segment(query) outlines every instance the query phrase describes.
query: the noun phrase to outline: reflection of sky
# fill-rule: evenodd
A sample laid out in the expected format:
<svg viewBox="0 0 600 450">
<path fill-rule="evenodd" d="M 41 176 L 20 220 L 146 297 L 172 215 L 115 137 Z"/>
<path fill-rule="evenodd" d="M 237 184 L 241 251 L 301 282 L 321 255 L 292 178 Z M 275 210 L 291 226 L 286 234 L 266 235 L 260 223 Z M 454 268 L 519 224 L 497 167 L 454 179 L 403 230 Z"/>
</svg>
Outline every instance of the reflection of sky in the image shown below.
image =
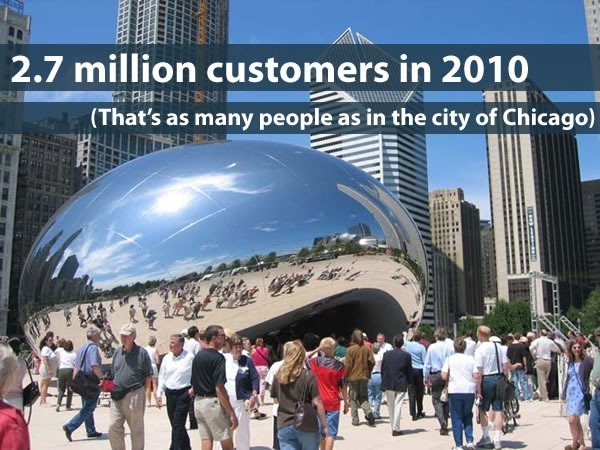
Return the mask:
<svg viewBox="0 0 600 450">
<path fill-rule="evenodd" d="M 244 260 L 255 254 L 265 255 L 272 251 L 282 254 L 312 246 L 314 238 L 346 233 L 349 226 L 360 222 L 369 225 L 374 236 L 384 240 L 382 229 L 364 207 L 335 187 L 339 183 L 347 184 L 364 195 L 371 195 L 362 186 L 374 183 L 369 176 L 341 161 L 307 149 L 269 143 L 244 142 L 229 142 L 226 150 L 222 144 L 186 147 L 152 154 L 124 165 L 107 174 L 80 192 L 68 207 L 55 218 L 53 230 L 41 238 L 38 248 L 59 230 L 65 230 L 61 237 L 70 235 L 76 228 L 83 227 L 83 231 L 65 252 L 55 274 L 69 256 L 75 254 L 80 265 L 76 276 L 90 275 L 96 288 L 107 288 L 139 281 L 169 279 L 238 259 Z M 56 251 L 64 241 L 59 240 L 51 251 Z M 388 210 L 375 199 L 375 203 L 387 214 Z"/>
</svg>

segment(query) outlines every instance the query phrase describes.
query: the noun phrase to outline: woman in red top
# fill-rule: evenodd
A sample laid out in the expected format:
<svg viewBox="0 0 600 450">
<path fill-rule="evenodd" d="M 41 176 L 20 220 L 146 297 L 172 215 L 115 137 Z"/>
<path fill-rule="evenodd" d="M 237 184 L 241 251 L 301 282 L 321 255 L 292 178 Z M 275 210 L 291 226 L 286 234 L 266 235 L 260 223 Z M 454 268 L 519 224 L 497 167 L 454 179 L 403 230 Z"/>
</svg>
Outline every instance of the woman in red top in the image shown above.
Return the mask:
<svg viewBox="0 0 600 450">
<path fill-rule="evenodd" d="M 28 429 L 23 417 L 21 411 L 0 400 L 0 448 L 3 450 L 30 450 L 30 445 Z M 12 350 L 7 345 L 0 345 L 0 397 L 3 398 L 5 393 L 12 383 L 19 366 L 18 361 Z"/>
<path fill-rule="evenodd" d="M 261 405 L 264 404 L 265 384 L 265 379 L 268 372 L 268 349 L 264 346 L 264 342 L 263 338 L 257 338 L 251 353 L 251 357 L 260 377 L 260 387 L 259 396 Z M 264 417 L 264 415 L 255 410 L 254 417 L 258 419 Z"/>
</svg>

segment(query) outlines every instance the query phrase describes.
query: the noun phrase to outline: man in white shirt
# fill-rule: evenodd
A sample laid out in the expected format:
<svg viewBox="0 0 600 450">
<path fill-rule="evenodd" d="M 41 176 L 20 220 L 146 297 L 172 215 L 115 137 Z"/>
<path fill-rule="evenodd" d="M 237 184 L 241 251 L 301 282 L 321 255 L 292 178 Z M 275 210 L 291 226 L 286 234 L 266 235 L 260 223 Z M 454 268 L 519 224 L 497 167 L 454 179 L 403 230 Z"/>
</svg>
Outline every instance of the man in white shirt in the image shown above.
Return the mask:
<svg viewBox="0 0 600 450">
<path fill-rule="evenodd" d="M 191 326 L 187 331 L 187 335 L 188 339 L 184 345 L 184 350 L 194 356 L 202 349 L 198 340 L 199 329 L 195 326 Z"/>
<path fill-rule="evenodd" d="M 535 361 L 537 375 L 541 401 L 548 401 L 547 386 L 548 379 L 551 368 L 552 352 L 560 352 L 558 345 L 547 336 L 547 330 L 543 329 L 541 331 L 541 336 L 533 341 L 530 346 L 530 351 Z"/>
<path fill-rule="evenodd" d="M 489 327 L 482 325 L 478 327 L 477 336 L 480 343 L 475 352 L 475 364 L 478 369 L 478 373 L 476 381 L 476 388 L 477 396 L 481 401 L 479 412 L 483 435 L 482 439 L 477 443 L 477 447 L 487 448 L 502 449 L 500 439 L 502 432 L 503 417 L 502 410 L 502 401 L 496 398 L 496 387 L 500 378 L 507 375 L 508 371 L 508 361 L 505 353 L 497 342 L 490 341 L 491 331 Z M 488 422 L 493 422 L 494 431 L 493 444 L 490 438 Z M 487 412 L 491 405 L 492 411 L 488 419 Z"/>
<path fill-rule="evenodd" d="M 380 349 L 379 351 L 383 354 L 382 355 L 388 351 L 394 350 L 393 349 L 392 345 L 385 341 L 385 336 L 383 333 L 379 333 L 376 339 Z"/>
<path fill-rule="evenodd" d="M 476 343 L 472 338 L 473 334 L 471 330 L 467 330 L 464 335 L 464 339 L 466 344 L 466 348 L 464 352 L 465 356 L 466 355 L 474 356 L 476 348 Z"/>
<path fill-rule="evenodd" d="M 191 388 L 191 376 L 193 356 L 184 350 L 184 337 L 179 334 L 175 334 L 170 337 L 169 346 L 170 353 L 164 356 L 161 366 L 158 379 L 157 404 L 159 408 L 163 405 L 162 396 L 165 392 L 168 417 L 172 426 L 171 449 L 191 450 L 190 440 L 185 427 L 186 420 L 192 400 L 193 392 Z"/>
</svg>

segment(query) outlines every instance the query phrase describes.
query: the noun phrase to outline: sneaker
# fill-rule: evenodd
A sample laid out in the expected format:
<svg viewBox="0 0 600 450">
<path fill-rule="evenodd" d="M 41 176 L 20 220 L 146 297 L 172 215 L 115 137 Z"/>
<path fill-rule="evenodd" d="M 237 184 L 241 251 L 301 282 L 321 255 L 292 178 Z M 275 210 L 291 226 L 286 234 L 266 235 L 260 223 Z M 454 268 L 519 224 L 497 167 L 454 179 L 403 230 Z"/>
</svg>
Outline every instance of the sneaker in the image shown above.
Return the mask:
<svg viewBox="0 0 600 450">
<path fill-rule="evenodd" d="M 369 426 L 374 426 L 375 424 L 375 418 L 372 412 L 368 412 L 366 415 L 366 419 L 368 423 Z"/>
<path fill-rule="evenodd" d="M 493 449 L 494 447 L 494 445 L 489 437 L 485 438 L 482 437 L 478 443 L 477 441 L 476 447 L 480 448 Z"/>
<path fill-rule="evenodd" d="M 468 442 L 464 448 L 466 450 L 475 450 L 476 448 L 475 444 L 472 442 L 469 443 Z"/>
<path fill-rule="evenodd" d="M 502 447 L 501 442 L 497 441 L 499 442 L 494 442 L 494 447 L 493 445 L 494 450 L 502 450 Z"/>
<path fill-rule="evenodd" d="M 355 426 L 359 426 L 359 421 L 352 421 L 352 425 Z"/>
<path fill-rule="evenodd" d="M 441 428 L 439 434 L 442 436 L 448 436 L 449 434 L 449 430 L 446 428 Z"/>
<path fill-rule="evenodd" d="M 102 436 L 103 434 L 100 432 L 94 431 L 96 432 L 90 433 L 88 433 L 87 436 L 89 438 L 98 438 Z"/>
<path fill-rule="evenodd" d="M 71 442 L 72 442 L 72 436 L 71 438 L 72 433 L 73 432 L 68 429 L 67 425 L 63 425 L 63 427 L 62 428 L 65 433 L 65 435 L 68 441 Z"/>
<path fill-rule="evenodd" d="M 453 445 L 452 450 L 464 450 L 464 447 L 460 446 L 454 446 Z"/>
</svg>

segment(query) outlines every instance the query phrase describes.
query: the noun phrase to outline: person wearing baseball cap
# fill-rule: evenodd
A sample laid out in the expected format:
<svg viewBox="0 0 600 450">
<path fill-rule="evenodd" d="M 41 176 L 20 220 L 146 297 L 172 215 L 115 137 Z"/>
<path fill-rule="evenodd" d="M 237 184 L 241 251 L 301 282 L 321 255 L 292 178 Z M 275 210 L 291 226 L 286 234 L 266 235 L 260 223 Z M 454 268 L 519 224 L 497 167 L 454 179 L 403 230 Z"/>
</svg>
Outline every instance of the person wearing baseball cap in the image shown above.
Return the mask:
<svg viewBox="0 0 600 450">
<path fill-rule="evenodd" d="M 115 386 L 111 394 L 111 404 L 109 434 L 110 443 L 113 450 L 125 450 L 125 438 L 124 421 L 129 425 L 133 450 L 144 449 L 144 418 L 146 397 L 144 387 L 151 383 L 151 379 L 153 374 L 150 357 L 146 351 L 135 343 L 136 329 L 130 322 L 120 329 L 120 338 L 122 346 L 116 350 L 113 356 L 112 369 Z"/>
</svg>

